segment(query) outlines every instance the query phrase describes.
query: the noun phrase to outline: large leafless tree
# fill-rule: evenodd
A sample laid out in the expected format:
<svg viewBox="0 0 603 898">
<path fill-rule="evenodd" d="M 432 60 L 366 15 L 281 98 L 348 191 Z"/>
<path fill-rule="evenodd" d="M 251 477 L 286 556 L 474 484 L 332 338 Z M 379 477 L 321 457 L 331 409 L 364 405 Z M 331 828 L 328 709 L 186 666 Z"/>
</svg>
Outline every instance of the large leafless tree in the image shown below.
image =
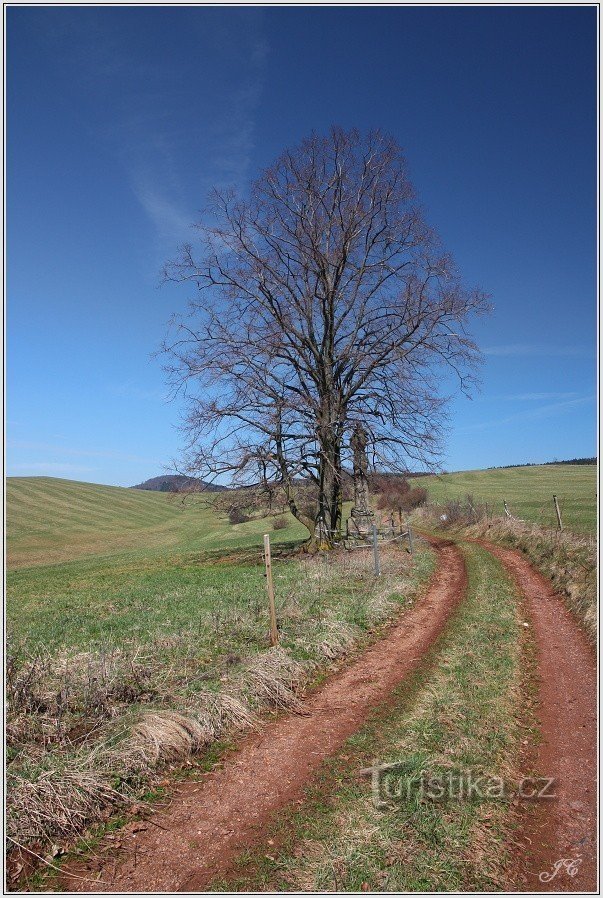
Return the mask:
<svg viewBox="0 0 603 898">
<path fill-rule="evenodd" d="M 177 320 L 165 347 L 172 384 L 188 395 L 186 469 L 207 479 L 228 473 L 236 483 L 277 482 L 284 487 L 291 512 L 314 534 L 315 522 L 321 515 L 334 533 L 341 529 L 341 473 L 350 463 L 349 436 L 357 421 L 366 428 L 374 465 L 402 469 L 436 460 L 440 447 L 444 399 L 441 387 L 443 371 L 453 372 L 462 391 L 470 391 L 480 353 L 466 330 L 470 317 L 487 308 L 483 293 L 465 288 L 451 258 L 422 218 L 399 146 L 381 133 L 361 134 L 334 128 L 327 137 L 313 136 L 283 155 L 252 184 L 247 200 L 231 192 L 214 192 L 203 223 L 198 225 L 199 245 L 185 245 L 179 258 L 165 267 L 166 279 L 193 283 L 197 291 L 188 316 Z M 315 484 L 316 508 L 300 507 L 299 484 Z"/>
</svg>

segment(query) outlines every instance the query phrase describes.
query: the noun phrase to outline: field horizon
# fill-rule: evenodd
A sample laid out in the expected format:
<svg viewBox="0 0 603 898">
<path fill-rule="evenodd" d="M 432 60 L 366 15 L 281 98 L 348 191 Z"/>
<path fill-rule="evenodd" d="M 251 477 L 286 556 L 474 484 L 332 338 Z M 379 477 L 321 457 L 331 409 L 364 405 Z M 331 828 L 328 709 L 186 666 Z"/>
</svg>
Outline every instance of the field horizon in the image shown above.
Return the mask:
<svg viewBox="0 0 603 898">
<path fill-rule="evenodd" d="M 216 493 L 205 493 L 183 502 L 181 495 L 43 476 L 6 478 L 7 516 L 7 561 L 10 569 L 60 564 L 89 556 L 179 554 L 205 550 L 209 552 L 259 546 L 265 529 L 271 529 L 274 516 L 284 517 L 288 524 L 273 537 L 279 543 L 290 543 L 305 539 L 306 530 L 288 513 L 231 525 L 225 513 L 215 509 L 213 502 Z M 594 533 L 596 528 L 596 465 L 545 464 L 507 468 L 479 469 L 423 476 L 419 479 L 428 492 L 428 501 L 442 503 L 471 496 L 474 502 L 487 505 L 491 515 L 504 515 L 503 501 L 507 502 L 512 516 L 547 527 L 557 526 L 552 496 L 557 495 L 566 528 L 581 533 Z"/>
</svg>

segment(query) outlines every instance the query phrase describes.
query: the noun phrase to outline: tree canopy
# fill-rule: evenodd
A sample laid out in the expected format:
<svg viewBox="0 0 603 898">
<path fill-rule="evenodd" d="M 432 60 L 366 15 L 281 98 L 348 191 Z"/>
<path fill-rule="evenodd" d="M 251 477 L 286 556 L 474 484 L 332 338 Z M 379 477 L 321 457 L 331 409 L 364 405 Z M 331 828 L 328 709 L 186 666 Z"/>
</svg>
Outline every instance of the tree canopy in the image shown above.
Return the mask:
<svg viewBox="0 0 603 898">
<path fill-rule="evenodd" d="M 433 464 L 441 448 L 444 397 L 440 386 L 444 369 L 455 373 L 460 390 L 471 391 L 480 354 L 467 329 L 472 316 L 488 309 L 483 292 L 465 287 L 453 261 L 423 217 L 408 176 L 405 160 L 396 142 L 376 131 L 365 135 L 335 128 L 326 136 L 313 135 L 286 152 L 253 183 L 246 198 L 231 191 L 214 191 L 202 222 L 197 225 L 198 243 L 183 246 L 179 257 L 165 267 L 165 278 L 194 284 L 196 291 L 188 316 L 178 319 L 165 346 L 172 385 L 188 395 L 186 469 L 206 479 L 229 473 L 236 483 L 278 482 L 285 488 L 291 510 L 313 532 L 316 519 L 322 516 L 334 534 L 341 528 L 341 471 L 350 464 L 349 436 L 357 422 L 366 430 L 372 464 L 383 469 L 406 470 L 412 463 Z M 299 509 L 295 493 L 301 481 L 315 485 L 316 506 L 313 513 Z"/>
</svg>

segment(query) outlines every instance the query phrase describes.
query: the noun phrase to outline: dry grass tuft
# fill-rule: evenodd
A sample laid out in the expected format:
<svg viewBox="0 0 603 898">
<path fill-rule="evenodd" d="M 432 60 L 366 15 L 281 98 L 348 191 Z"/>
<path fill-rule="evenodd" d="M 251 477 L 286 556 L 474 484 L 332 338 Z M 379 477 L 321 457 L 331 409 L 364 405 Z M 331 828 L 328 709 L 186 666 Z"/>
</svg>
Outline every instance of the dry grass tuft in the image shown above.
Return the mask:
<svg viewBox="0 0 603 898">
<path fill-rule="evenodd" d="M 214 735 L 212 728 L 205 726 L 195 719 L 173 711 L 147 712 L 134 726 L 130 742 L 134 749 L 139 748 L 150 761 L 153 766 L 160 762 L 180 760 L 187 757 L 213 741 Z"/>
<path fill-rule="evenodd" d="M 50 766 L 30 779 L 20 776 L 12 784 L 10 799 L 7 805 L 7 833 L 22 842 L 37 841 L 43 838 L 50 840 L 60 836 L 72 837 L 78 834 L 84 826 L 92 821 L 101 819 L 104 808 L 123 802 L 124 798 L 113 787 L 106 770 L 99 770 L 91 761 L 90 757 L 83 756 L 60 769 Z"/>
<path fill-rule="evenodd" d="M 249 660 L 244 676 L 245 684 L 245 689 L 255 702 L 261 706 L 285 709 L 294 709 L 300 707 L 300 701 L 297 694 L 301 686 L 306 681 L 306 669 L 303 665 L 292 658 L 287 652 L 280 648 L 273 648 Z"/>
<path fill-rule="evenodd" d="M 216 731 L 219 732 L 224 729 L 243 729 L 257 725 L 257 717 L 247 704 L 239 696 L 225 693 L 218 698 L 216 706 L 219 717 L 219 726 Z"/>
<path fill-rule="evenodd" d="M 333 661 L 344 656 L 351 650 L 358 639 L 358 630 L 343 622 L 331 618 L 324 621 L 321 631 L 321 640 L 316 644 L 316 649 L 320 656 L 328 661 Z"/>
</svg>

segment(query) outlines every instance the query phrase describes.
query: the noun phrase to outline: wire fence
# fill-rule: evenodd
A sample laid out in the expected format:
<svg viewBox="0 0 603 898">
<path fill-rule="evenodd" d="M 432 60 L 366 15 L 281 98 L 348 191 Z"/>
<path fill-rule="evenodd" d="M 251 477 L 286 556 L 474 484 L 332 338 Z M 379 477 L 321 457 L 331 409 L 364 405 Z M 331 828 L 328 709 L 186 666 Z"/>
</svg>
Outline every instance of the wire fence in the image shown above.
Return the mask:
<svg viewBox="0 0 603 898">
<path fill-rule="evenodd" d="M 493 521 L 501 518 L 529 524 L 535 524 L 546 530 L 569 530 L 581 535 L 594 537 L 596 531 L 597 509 L 597 497 L 569 496 L 560 492 L 547 497 L 529 495 L 491 498 L 484 498 L 474 495 L 440 500 L 428 503 L 428 509 L 435 513 L 440 512 L 448 522 L 453 523 L 455 518 Z"/>
</svg>

